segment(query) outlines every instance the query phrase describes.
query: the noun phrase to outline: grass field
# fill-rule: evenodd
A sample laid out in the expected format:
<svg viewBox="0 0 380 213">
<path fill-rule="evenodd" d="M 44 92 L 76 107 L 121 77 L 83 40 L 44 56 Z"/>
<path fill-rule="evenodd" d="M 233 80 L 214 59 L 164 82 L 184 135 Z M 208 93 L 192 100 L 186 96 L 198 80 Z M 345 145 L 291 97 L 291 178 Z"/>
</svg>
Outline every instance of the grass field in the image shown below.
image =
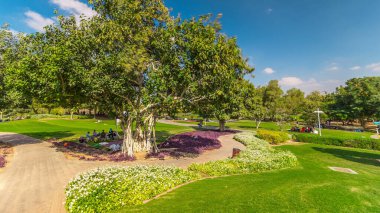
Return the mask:
<svg viewBox="0 0 380 213">
<path fill-rule="evenodd" d="M 284 146 L 278 148 L 292 151 L 298 157 L 300 164 L 297 168 L 257 174 L 235 176 L 204 180 L 187 185 L 145 205 L 122 210 L 121 212 L 248 212 L 380 212 L 380 161 L 380 152 L 311 144 L 296 146 Z M 329 166 L 351 168 L 360 174 L 355 175 L 330 171 Z"/>
<path fill-rule="evenodd" d="M 108 132 L 110 128 L 117 130 L 116 125 L 114 120 L 103 120 L 99 123 L 97 123 L 97 120 L 89 119 L 78 120 L 60 119 L 42 119 L 38 120 L 32 119 L 27 119 L 29 120 L 24 120 L 0 123 L 0 132 L 11 132 L 23 134 L 32 137 L 45 140 L 52 138 L 55 138 L 63 140 L 77 140 L 80 136 L 84 136 L 88 132 L 92 133 L 94 129 L 99 132 L 103 130 Z M 183 127 L 165 124 L 158 123 L 156 128 L 157 132 L 157 138 L 159 142 L 164 141 L 167 137 L 171 135 L 186 132 L 194 130 L 189 127 Z M 120 131 L 120 126 L 118 130 Z"/>
<path fill-rule="evenodd" d="M 252 130 L 256 129 L 256 124 L 254 121 L 248 120 L 240 120 L 238 121 L 228 122 L 226 123 L 226 127 L 233 129 L 248 130 Z M 280 128 L 276 123 L 272 122 L 262 122 L 259 128 L 261 129 L 276 130 L 280 130 Z M 197 125 L 200 122 L 196 122 L 179 120 L 175 122 L 182 123 L 184 123 Z M 218 122 L 207 122 L 206 125 L 209 126 L 217 126 L 219 125 Z M 285 125 L 284 129 L 290 129 L 291 126 L 289 125 Z"/>
<path fill-rule="evenodd" d="M 324 129 L 322 130 L 323 136 L 325 136 L 351 138 L 362 138 L 360 137 L 371 138 L 369 137 L 375 133 L 369 132 L 354 132 L 338 130 Z M 238 120 L 240 121 L 228 122 L 227 122 L 226 126 L 233 129 L 246 130 L 255 130 L 256 126 L 255 122 L 254 121 L 246 120 Z M 278 125 L 274 122 L 262 122 L 259 129 L 263 129 L 279 131 L 280 129 Z M 188 123 L 196 125 L 198 124 L 198 122 L 184 121 L 177 121 L 175 122 L 184 123 Z M 218 126 L 218 122 L 207 122 L 207 126 Z M 288 124 L 283 128 L 287 130 L 291 128 L 291 124 Z M 307 134 L 305 133 L 299 133 L 302 134 Z M 292 134 L 294 133 L 288 132 Z"/>
</svg>

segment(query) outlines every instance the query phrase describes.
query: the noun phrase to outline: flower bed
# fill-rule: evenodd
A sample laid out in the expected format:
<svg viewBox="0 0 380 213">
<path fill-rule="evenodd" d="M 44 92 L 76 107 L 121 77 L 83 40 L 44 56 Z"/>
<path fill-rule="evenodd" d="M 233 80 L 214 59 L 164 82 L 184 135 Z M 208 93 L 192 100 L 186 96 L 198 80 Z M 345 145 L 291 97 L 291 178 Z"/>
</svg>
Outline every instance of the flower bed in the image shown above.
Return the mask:
<svg viewBox="0 0 380 213">
<path fill-rule="evenodd" d="M 167 156 L 176 157 L 174 158 L 183 157 L 195 157 L 207 150 L 211 150 L 218 149 L 222 146 L 218 138 L 224 135 L 232 134 L 235 132 L 229 131 L 224 132 L 214 131 L 195 131 L 193 132 L 185 133 L 173 136 L 163 143 L 159 144 L 160 153 L 148 156 L 148 157 Z"/>
<path fill-rule="evenodd" d="M 236 140 L 246 145 L 247 149 L 241 152 L 236 158 L 232 158 L 224 160 L 215 161 L 199 164 L 192 164 L 189 168 L 189 170 L 199 172 L 208 175 L 213 176 L 217 176 L 237 174 L 253 173 L 263 171 L 293 167 L 297 165 L 297 158 L 291 152 L 285 151 L 279 151 L 272 148 L 270 146 L 267 142 L 261 139 L 255 137 L 253 133 L 242 133 L 235 136 Z"/>
<path fill-rule="evenodd" d="M 179 168 L 156 166 L 137 166 L 135 167 L 113 167 L 93 170 L 84 174 L 79 175 L 70 182 L 66 189 L 66 207 L 69 212 L 108 212 L 126 206 L 137 205 L 142 204 L 144 200 L 147 200 L 174 187 L 198 178 L 197 174 L 183 170 Z"/>
<path fill-rule="evenodd" d="M 77 158 L 80 160 L 91 161 L 111 161 L 115 162 L 128 161 L 132 161 L 136 159 L 125 156 L 119 152 L 121 151 L 115 152 L 111 150 L 107 147 L 96 148 L 92 146 L 86 144 L 82 144 L 74 142 L 52 142 L 53 146 L 57 148 L 57 150 L 63 152 L 68 155 L 72 157 Z M 113 143 L 109 143 L 109 145 L 121 143 L 122 142 L 111 142 Z"/>
</svg>

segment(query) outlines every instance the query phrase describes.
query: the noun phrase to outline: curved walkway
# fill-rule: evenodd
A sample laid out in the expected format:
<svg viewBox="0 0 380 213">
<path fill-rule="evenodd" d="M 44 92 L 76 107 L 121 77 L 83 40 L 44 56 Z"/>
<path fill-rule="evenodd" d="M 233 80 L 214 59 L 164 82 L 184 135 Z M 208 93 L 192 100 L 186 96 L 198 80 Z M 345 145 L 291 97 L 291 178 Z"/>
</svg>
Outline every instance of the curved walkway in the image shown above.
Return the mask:
<svg viewBox="0 0 380 213">
<path fill-rule="evenodd" d="M 12 213 L 13 212 L 36 212 L 40 213 L 45 212 L 55 212 L 53 213 L 65 212 L 64 205 L 64 189 L 70 179 L 80 172 L 99 167 L 109 165 L 134 165 L 138 164 L 151 165 L 172 165 L 184 168 L 188 167 L 191 163 L 201 163 L 214 160 L 224 159 L 231 156 L 233 148 L 237 148 L 244 149 L 245 147 L 233 139 L 233 135 L 221 136 L 219 139 L 223 145 L 220 149 L 206 152 L 194 159 L 189 159 L 147 160 L 141 161 L 120 163 L 104 162 L 91 162 L 75 160 L 69 160 L 64 157 L 63 153 L 57 152 L 52 148 L 50 143 L 42 141 L 22 135 L 11 133 L 0 133 L 0 141 L 8 142 L 14 144 L 14 156 L 10 163 L 0 174 L 0 212 Z"/>
</svg>

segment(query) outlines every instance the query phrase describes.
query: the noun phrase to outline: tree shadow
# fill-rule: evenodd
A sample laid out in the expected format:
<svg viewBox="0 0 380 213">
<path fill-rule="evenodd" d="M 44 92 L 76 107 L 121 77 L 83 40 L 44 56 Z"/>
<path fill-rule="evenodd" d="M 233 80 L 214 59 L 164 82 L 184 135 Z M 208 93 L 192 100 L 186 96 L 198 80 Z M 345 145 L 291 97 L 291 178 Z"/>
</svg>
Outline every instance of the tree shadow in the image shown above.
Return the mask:
<svg viewBox="0 0 380 213">
<path fill-rule="evenodd" d="M 380 154 L 371 153 L 359 152 L 360 151 L 346 150 L 333 148 L 329 148 L 313 147 L 314 150 L 325 153 L 331 154 L 337 157 L 354 162 L 370 165 L 376 166 L 380 166 Z"/>
<path fill-rule="evenodd" d="M 57 139 L 66 138 L 74 136 L 75 134 L 69 131 L 56 131 L 52 132 L 39 132 L 21 133 L 23 134 L 33 138 L 36 138 L 42 140 Z"/>
<path fill-rule="evenodd" d="M 73 136 L 74 134 L 70 132 L 66 131 L 57 131 L 53 132 L 29 132 L 14 134 L 16 133 L 8 133 L 0 134 L 0 141 L 1 141 L 12 144 L 14 146 L 28 144 L 33 144 L 40 143 L 46 140 L 54 138 L 61 138 Z"/>
<path fill-rule="evenodd" d="M 243 125 L 240 125 L 236 127 L 239 127 L 237 128 L 246 129 L 256 129 L 256 127 Z"/>
<path fill-rule="evenodd" d="M 156 131 L 156 140 L 158 144 L 159 144 L 164 142 L 172 136 L 173 136 L 173 133 L 168 132 L 170 131 L 163 130 L 159 130 L 161 131 Z"/>
</svg>

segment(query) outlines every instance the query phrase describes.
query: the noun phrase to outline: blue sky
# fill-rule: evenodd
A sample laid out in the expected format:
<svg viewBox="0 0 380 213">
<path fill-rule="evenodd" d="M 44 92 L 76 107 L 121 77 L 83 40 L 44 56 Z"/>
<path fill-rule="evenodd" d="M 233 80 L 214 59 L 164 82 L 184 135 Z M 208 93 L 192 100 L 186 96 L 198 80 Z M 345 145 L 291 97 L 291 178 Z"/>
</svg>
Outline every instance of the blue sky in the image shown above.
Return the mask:
<svg viewBox="0 0 380 213">
<path fill-rule="evenodd" d="M 172 13 L 174 17 L 179 14 L 184 18 L 210 13 L 216 14 L 222 13 L 223 32 L 230 36 L 236 36 L 244 54 L 256 69 L 252 82 L 256 85 L 266 84 L 271 79 L 278 79 L 285 90 L 295 86 L 307 92 L 314 90 L 332 91 L 346 80 L 353 77 L 374 76 L 380 76 L 380 0 L 260 0 L 166 0 L 166 5 L 173 9 Z M 0 23 L 9 23 L 12 30 L 29 33 L 41 30 L 43 25 L 55 22 L 53 9 L 59 9 L 60 13 L 77 15 L 84 13 L 91 17 L 93 11 L 84 4 L 75 0 L 1 0 L 0 13 Z"/>
</svg>

